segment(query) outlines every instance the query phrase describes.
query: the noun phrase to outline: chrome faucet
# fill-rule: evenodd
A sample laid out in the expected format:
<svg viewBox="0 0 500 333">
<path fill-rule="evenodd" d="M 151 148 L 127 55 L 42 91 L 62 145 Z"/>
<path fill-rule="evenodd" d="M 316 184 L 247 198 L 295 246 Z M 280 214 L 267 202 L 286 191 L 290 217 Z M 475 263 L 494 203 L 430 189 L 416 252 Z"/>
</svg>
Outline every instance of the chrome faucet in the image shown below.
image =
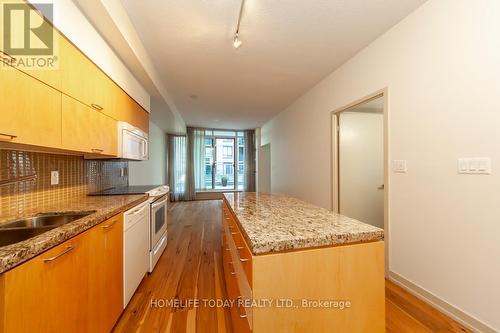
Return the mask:
<svg viewBox="0 0 500 333">
<path fill-rule="evenodd" d="M 29 181 L 36 181 L 37 177 L 36 173 L 35 175 L 23 176 L 11 179 L 4 180 L 0 180 L 0 186 L 4 186 L 17 183 Z"/>
</svg>

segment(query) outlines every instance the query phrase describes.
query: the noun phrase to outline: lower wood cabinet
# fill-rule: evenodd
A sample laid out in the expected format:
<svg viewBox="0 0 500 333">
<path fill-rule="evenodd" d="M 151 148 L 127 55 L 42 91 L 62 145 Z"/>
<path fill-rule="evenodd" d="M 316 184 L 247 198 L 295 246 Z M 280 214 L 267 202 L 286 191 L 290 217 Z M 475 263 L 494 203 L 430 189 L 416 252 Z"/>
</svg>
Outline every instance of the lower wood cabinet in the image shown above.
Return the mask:
<svg viewBox="0 0 500 333">
<path fill-rule="evenodd" d="M 89 258 L 88 244 L 86 241 L 87 235 L 82 234 L 46 252 L 0 276 L 0 286 L 4 291 L 0 305 L 2 309 L 1 332 L 86 332 L 88 323 L 86 319 L 88 281 L 87 275 Z"/>
<path fill-rule="evenodd" d="M 0 275 L 0 332 L 43 332 L 50 333 L 69 332 L 76 333 L 80 332 L 105 333 L 109 332 L 120 315 L 122 307 L 122 238 L 123 232 L 122 228 L 123 218 L 120 214 L 69 240 L 11 270 Z"/>
<path fill-rule="evenodd" d="M 118 151 L 117 140 L 117 121 L 106 115 L 66 95 L 62 95 L 62 148 L 67 150 L 110 156 L 117 156 Z"/>
</svg>

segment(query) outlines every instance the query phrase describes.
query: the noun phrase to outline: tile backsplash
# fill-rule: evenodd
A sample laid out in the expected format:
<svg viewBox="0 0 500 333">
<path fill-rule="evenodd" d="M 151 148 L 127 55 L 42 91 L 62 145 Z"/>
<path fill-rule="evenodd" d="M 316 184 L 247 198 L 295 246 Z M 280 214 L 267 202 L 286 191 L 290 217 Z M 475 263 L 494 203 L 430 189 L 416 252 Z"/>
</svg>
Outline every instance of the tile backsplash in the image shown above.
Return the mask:
<svg viewBox="0 0 500 333">
<path fill-rule="evenodd" d="M 116 186 L 126 186 L 128 182 L 128 162 L 124 161 L 104 160 L 85 160 L 80 156 L 65 155 L 7 150 L 0 150 L 0 180 L 14 179 L 22 176 L 37 175 L 37 180 L 5 185 L 0 187 L 0 216 L 21 215 L 44 207 L 48 207 L 58 202 L 84 196 L 88 193 Z M 59 185 L 50 185 L 51 171 L 59 171 Z"/>
</svg>

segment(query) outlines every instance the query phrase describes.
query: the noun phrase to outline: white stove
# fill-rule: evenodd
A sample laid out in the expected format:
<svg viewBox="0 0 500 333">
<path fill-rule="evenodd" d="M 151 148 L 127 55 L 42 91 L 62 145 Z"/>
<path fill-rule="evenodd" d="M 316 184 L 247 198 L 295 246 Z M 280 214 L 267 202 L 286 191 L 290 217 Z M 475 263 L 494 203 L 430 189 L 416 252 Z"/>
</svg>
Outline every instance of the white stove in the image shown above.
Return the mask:
<svg viewBox="0 0 500 333">
<path fill-rule="evenodd" d="M 149 272 L 152 272 L 155 266 L 165 249 L 167 244 L 167 212 L 169 197 L 168 199 L 169 186 L 160 186 L 146 192 L 151 197 L 150 202 L 150 227 L 149 238 L 150 252 Z"/>
<path fill-rule="evenodd" d="M 152 272 L 155 266 L 166 247 L 167 243 L 167 214 L 169 186 L 165 185 L 141 185 L 137 186 L 128 186 L 112 188 L 102 191 L 88 194 L 92 196 L 116 195 L 148 194 L 150 198 L 148 203 L 149 205 L 149 242 L 149 272 Z"/>
</svg>

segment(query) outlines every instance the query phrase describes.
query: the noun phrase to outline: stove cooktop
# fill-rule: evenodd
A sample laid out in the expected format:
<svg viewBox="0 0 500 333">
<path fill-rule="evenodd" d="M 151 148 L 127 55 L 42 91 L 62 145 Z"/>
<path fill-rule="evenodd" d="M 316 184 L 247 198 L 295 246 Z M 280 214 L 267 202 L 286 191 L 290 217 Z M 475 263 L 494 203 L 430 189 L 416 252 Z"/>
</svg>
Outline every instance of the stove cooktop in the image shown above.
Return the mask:
<svg viewBox="0 0 500 333">
<path fill-rule="evenodd" d="M 87 195 L 91 196 L 95 196 L 118 195 L 125 195 L 144 194 L 154 189 L 161 187 L 163 185 L 142 185 L 138 186 L 131 186 L 112 188 L 97 192 L 90 193 Z"/>
</svg>

